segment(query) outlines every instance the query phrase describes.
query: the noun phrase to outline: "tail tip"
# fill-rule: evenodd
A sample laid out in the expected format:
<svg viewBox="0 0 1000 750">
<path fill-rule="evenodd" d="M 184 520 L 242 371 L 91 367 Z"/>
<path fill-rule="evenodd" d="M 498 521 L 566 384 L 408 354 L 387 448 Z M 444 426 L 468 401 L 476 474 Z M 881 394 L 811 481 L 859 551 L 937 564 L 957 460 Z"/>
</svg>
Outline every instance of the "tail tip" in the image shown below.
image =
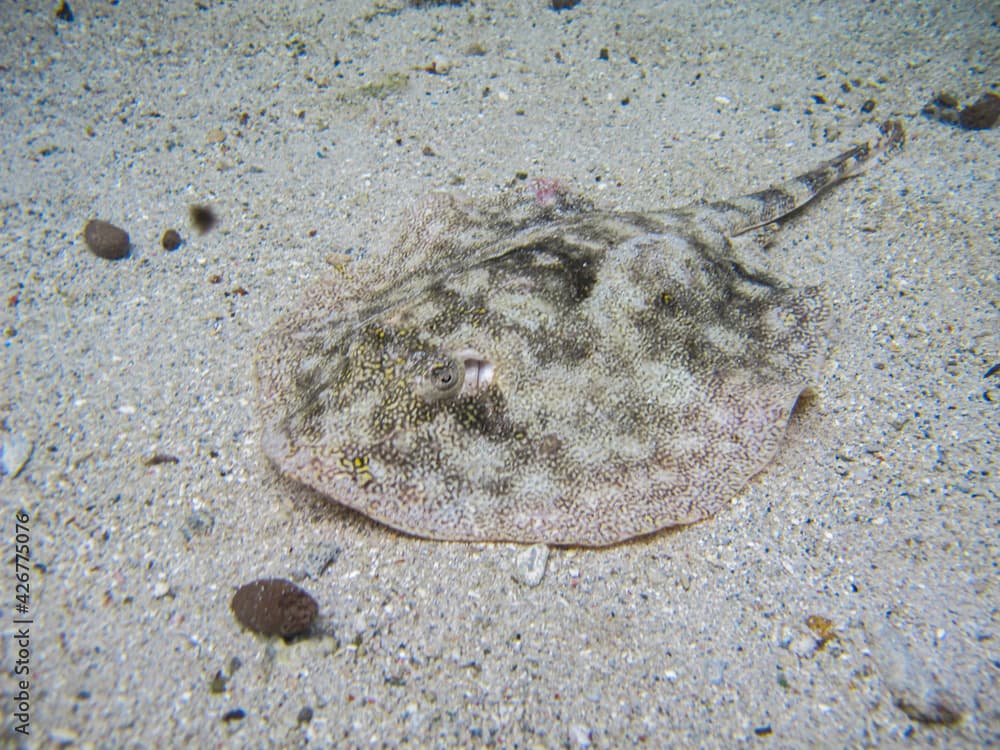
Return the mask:
<svg viewBox="0 0 1000 750">
<path fill-rule="evenodd" d="M 876 146 L 880 151 L 885 152 L 901 148 L 905 143 L 906 137 L 905 130 L 902 124 L 899 120 L 887 120 L 881 124 L 880 129 L 881 136 L 880 141 Z"/>
</svg>

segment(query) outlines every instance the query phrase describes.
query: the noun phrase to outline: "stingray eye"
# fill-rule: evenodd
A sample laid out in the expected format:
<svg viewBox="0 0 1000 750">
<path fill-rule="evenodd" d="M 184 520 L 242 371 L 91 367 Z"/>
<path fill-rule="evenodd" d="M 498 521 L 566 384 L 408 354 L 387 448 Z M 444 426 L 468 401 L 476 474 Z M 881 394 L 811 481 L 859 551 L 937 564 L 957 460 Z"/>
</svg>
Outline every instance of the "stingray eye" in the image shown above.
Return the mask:
<svg viewBox="0 0 1000 750">
<path fill-rule="evenodd" d="M 426 369 L 424 376 L 420 379 L 422 396 L 428 401 L 435 401 L 456 396 L 461 390 L 465 374 L 463 365 L 453 359 L 433 361 Z"/>
<path fill-rule="evenodd" d="M 453 388 L 458 381 L 458 370 L 454 361 L 435 365 L 430 370 L 430 380 L 434 387 L 441 391 L 447 392 Z"/>
</svg>

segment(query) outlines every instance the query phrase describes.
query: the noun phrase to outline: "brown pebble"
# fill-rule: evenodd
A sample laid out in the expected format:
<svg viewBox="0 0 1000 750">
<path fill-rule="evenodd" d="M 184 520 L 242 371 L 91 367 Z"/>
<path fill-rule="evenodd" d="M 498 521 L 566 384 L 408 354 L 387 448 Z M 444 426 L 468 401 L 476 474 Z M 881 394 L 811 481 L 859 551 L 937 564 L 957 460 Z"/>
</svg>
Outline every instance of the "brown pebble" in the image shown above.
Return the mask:
<svg viewBox="0 0 1000 750">
<path fill-rule="evenodd" d="M 176 249 L 180 246 L 182 239 L 179 233 L 174 229 L 168 229 L 163 233 L 161 240 L 161 244 L 164 249 L 168 251 L 172 251 Z"/>
<path fill-rule="evenodd" d="M 255 632 L 269 636 L 278 635 L 289 637 L 307 630 L 312 624 L 318 612 L 318 604 L 309 593 L 286 579 L 259 579 L 240 587 L 232 598 L 231 607 L 236 618 L 242 625 Z"/>
<path fill-rule="evenodd" d="M 210 693 L 217 694 L 225 692 L 228 679 L 219 669 L 211 682 L 209 688 Z"/>
<path fill-rule="evenodd" d="M 69 4 L 65 0 L 61 0 L 56 10 L 55 16 L 62 21 L 70 22 L 74 22 L 74 15 Z"/>
<path fill-rule="evenodd" d="M 936 104 L 943 108 L 950 109 L 958 108 L 959 101 L 956 96 L 944 91 L 938 93 L 933 101 Z"/>
<path fill-rule="evenodd" d="M 84 236 L 87 247 L 97 256 L 108 260 L 117 260 L 125 257 L 128 253 L 130 241 L 128 232 L 105 221 L 97 219 L 93 219 L 86 224 L 84 231 Z"/>
<path fill-rule="evenodd" d="M 962 110 L 959 115 L 959 124 L 964 128 L 970 130 L 981 130 L 993 127 L 1000 118 L 1000 96 L 992 92 L 986 92 L 976 102 Z"/>
<path fill-rule="evenodd" d="M 143 461 L 144 465 L 149 466 L 155 466 L 165 464 L 179 464 L 181 460 L 177 457 L 169 454 L 157 452 Z"/>
<path fill-rule="evenodd" d="M 214 228 L 218 222 L 218 218 L 211 207 L 203 205 L 192 205 L 189 209 L 190 220 L 197 231 L 203 234 Z"/>
</svg>

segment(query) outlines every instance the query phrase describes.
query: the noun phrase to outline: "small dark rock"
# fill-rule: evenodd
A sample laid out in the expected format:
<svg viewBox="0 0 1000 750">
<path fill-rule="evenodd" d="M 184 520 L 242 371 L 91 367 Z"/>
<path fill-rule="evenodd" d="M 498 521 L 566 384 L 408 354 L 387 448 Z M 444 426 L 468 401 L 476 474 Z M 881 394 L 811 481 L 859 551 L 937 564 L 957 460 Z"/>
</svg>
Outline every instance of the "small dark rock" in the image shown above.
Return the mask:
<svg viewBox="0 0 1000 750">
<path fill-rule="evenodd" d="M 226 712 L 222 717 L 222 720 L 227 723 L 244 719 L 246 717 L 246 713 L 243 709 L 237 708 Z"/>
<path fill-rule="evenodd" d="M 1000 118 L 1000 96 L 992 92 L 986 92 L 976 102 L 962 110 L 959 114 L 959 124 L 964 128 L 970 130 L 977 130 L 988 129 L 994 126 Z"/>
<path fill-rule="evenodd" d="M 231 608 L 238 621 L 252 631 L 269 636 L 278 635 L 289 637 L 306 631 L 312 624 L 318 613 L 318 605 L 314 598 L 300 587 L 285 579 L 260 579 L 239 587 L 232 599 Z"/>
<path fill-rule="evenodd" d="M 203 205 L 192 205 L 189 209 L 189 214 L 192 224 L 199 233 L 206 233 L 218 225 L 218 217 L 211 207 Z"/>
<path fill-rule="evenodd" d="M 95 219 L 88 222 L 84 230 L 84 236 L 87 247 L 97 256 L 108 260 L 117 260 L 123 258 L 128 254 L 130 241 L 128 232 L 103 220 Z"/>
<path fill-rule="evenodd" d="M 220 669 L 211 681 L 209 688 L 210 693 L 215 694 L 225 693 L 228 679 Z"/>
<path fill-rule="evenodd" d="M 74 15 L 69 4 L 65 0 L 61 0 L 58 6 L 55 14 L 58 19 L 68 22 L 74 22 Z"/>
<path fill-rule="evenodd" d="M 551 0 L 551 8 L 557 11 L 559 11 L 572 8 L 579 4 L 580 0 Z"/>
<path fill-rule="evenodd" d="M 145 466 L 156 466 L 166 464 L 179 464 L 181 460 L 177 457 L 166 453 L 157 452 L 143 461 Z"/>
<path fill-rule="evenodd" d="M 314 715 L 314 709 L 310 706 L 304 706 L 298 713 L 297 718 L 298 724 L 308 724 L 312 719 Z"/>
<path fill-rule="evenodd" d="M 174 229 L 168 229 L 163 233 L 161 240 L 161 244 L 164 249 L 168 251 L 172 251 L 178 248 L 182 241 L 180 234 Z"/>
<path fill-rule="evenodd" d="M 947 92 L 942 91 L 938 93 L 933 102 L 935 104 L 946 109 L 954 109 L 958 107 L 959 101 L 955 96 Z"/>
</svg>

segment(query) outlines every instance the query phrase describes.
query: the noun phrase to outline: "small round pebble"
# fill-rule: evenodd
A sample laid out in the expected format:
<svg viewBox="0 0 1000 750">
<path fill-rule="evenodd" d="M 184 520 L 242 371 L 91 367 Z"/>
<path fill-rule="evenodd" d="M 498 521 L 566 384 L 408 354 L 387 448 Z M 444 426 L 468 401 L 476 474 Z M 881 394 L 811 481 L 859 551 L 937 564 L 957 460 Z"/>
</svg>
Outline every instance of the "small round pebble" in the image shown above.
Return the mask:
<svg viewBox="0 0 1000 750">
<path fill-rule="evenodd" d="M 311 626 L 318 612 L 318 604 L 312 596 L 300 587 L 285 579 L 259 579 L 240 587 L 232 598 L 231 607 L 236 619 L 250 630 L 268 636 L 278 635 L 289 637 L 303 632 Z"/>
<path fill-rule="evenodd" d="M 168 251 L 172 251 L 176 249 L 180 246 L 182 239 L 178 231 L 172 228 L 166 230 L 162 236 L 161 240 L 161 244 L 164 249 Z"/>
<path fill-rule="evenodd" d="M 108 260 L 119 260 L 128 254 L 130 239 L 126 231 L 103 220 L 93 219 L 86 224 L 84 231 L 84 236 L 87 247 L 97 256 Z"/>
</svg>

